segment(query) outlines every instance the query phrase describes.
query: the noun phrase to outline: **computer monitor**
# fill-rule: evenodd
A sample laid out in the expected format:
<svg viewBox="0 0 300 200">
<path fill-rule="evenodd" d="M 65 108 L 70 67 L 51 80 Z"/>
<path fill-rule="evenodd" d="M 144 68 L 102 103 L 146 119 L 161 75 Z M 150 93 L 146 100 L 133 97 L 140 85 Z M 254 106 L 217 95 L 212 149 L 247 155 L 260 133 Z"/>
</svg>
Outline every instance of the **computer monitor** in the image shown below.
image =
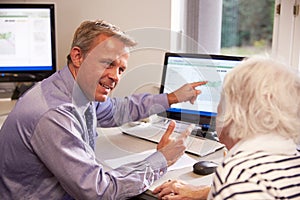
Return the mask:
<svg viewBox="0 0 300 200">
<path fill-rule="evenodd" d="M 202 91 L 202 92 L 197 98 L 194 104 L 186 102 L 171 105 L 171 107 L 165 112 L 158 115 L 177 120 L 185 121 L 198 124 L 204 129 L 215 128 L 215 118 L 217 114 L 217 108 L 220 98 L 221 91 L 224 78 L 227 73 L 244 59 L 244 57 L 223 55 L 194 54 L 182 53 L 171 53 L 167 52 L 165 54 L 160 93 L 169 93 L 177 89 L 186 83 L 190 83 L 200 81 L 209 81 L 206 85 L 196 87 Z"/>
<path fill-rule="evenodd" d="M 0 78 L 0 82 L 37 82 L 53 74 L 56 70 L 56 54 L 55 31 L 55 4 L 49 3 L 0 3 Z"/>
</svg>

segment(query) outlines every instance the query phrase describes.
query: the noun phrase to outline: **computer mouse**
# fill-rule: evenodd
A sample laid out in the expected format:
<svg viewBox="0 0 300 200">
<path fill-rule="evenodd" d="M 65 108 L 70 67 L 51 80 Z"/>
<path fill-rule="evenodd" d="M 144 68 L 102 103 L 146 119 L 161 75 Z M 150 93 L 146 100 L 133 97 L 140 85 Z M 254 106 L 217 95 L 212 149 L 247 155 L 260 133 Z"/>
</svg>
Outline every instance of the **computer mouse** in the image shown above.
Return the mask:
<svg viewBox="0 0 300 200">
<path fill-rule="evenodd" d="M 219 165 L 211 161 L 200 161 L 196 163 L 193 166 L 193 172 L 200 175 L 207 175 L 212 173 L 215 172 L 215 171 L 217 167 Z"/>
</svg>

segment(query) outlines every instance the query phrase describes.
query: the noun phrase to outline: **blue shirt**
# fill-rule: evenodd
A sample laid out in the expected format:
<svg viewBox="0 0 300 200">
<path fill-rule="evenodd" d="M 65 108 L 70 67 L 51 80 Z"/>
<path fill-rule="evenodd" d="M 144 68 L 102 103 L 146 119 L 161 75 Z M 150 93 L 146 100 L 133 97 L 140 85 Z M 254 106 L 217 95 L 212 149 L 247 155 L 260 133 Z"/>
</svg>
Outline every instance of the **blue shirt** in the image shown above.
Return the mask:
<svg viewBox="0 0 300 200">
<path fill-rule="evenodd" d="M 75 199 L 124 199 L 128 197 L 137 195 L 145 190 L 165 173 L 167 168 L 167 163 L 163 155 L 158 151 L 141 162 L 125 165 L 117 169 L 105 172 L 102 167 L 96 160 L 93 149 L 88 145 L 86 123 L 84 117 L 84 113 L 90 103 L 82 93 L 68 68 L 64 68 L 53 75 L 39 83 L 22 97 L 18 101 L 1 128 L 0 135 L 0 199 L 67 199 L 71 197 Z M 142 94 L 119 99 L 111 98 L 104 102 L 92 102 L 95 110 L 95 126 L 108 127 L 117 126 L 127 122 L 147 117 L 152 114 L 165 110 L 169 105 L 165 94 L 156 95 Z"/>
</svg>

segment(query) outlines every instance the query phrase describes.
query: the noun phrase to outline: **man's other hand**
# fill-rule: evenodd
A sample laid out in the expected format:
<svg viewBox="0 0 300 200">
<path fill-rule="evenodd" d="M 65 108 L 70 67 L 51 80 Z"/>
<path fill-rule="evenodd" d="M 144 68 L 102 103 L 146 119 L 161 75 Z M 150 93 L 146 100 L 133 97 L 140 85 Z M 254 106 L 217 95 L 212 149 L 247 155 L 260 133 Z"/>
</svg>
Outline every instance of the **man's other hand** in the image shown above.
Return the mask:
<svg viewBox="0 0 300 200">
<path fill-rule="evenodd" d="M 191 125 L 177 137 L 176 138 L 172 137 L 171 136 L 174 130 L 176 125 L 175 121 L 171 120 L 167 129 L 157 146 L 157 150 L 161 152 L 165 157 L 169 166 L 173 164 L 182 156 L 185 151 L 186 147 L 186 142 L 187 138 L 190 134 L 193 128 L 193 125 Z"/>
</svg>

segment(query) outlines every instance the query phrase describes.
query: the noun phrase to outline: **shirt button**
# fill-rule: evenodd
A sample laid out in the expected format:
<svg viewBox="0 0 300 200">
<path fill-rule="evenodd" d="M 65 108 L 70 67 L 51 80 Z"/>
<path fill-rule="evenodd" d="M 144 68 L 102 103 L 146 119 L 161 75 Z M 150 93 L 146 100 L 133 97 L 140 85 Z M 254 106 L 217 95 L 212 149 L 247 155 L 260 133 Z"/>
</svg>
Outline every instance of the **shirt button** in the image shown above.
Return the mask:
<svg viewBox="0 0 300 200">
<path fill-rule="evenodd" d="M 161 177 L 164 173 L 163 170 L 160 170 L 159 174 Z"/>
</svg>

